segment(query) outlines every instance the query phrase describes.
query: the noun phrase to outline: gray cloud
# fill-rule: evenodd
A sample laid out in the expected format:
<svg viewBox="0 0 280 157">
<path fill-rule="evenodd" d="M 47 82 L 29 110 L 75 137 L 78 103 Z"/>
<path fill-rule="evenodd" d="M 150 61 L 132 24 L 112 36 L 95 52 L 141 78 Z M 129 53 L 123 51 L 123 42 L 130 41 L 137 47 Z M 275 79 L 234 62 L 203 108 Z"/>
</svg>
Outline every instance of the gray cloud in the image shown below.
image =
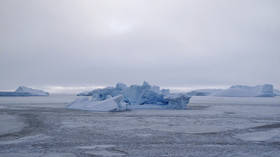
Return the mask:
<svg viewBox="0 0 280 157">
<path fill-rule="evenodd" d="M 271 83 L 280 88 L 280 73 L 276 71 L 280 64 L 280 18 L 280 1 L 276 0 L 214 0 L 210 1 L 200 0 L 117 0 L 79 0 L 9 0 L 0 2 L 0 68 L 1 76 L 0 87 L 4 89 L 10 89 L 22 84 L 32 86 L 53 86 L 57 85 L 64 86 L 111 85 L 119 81 L 129 83 L 139 83 L 145 80 L 163 86 L 215 86 L 237 84 L 247 84 L 251 85 L 267 83 Z"/>
</svg>

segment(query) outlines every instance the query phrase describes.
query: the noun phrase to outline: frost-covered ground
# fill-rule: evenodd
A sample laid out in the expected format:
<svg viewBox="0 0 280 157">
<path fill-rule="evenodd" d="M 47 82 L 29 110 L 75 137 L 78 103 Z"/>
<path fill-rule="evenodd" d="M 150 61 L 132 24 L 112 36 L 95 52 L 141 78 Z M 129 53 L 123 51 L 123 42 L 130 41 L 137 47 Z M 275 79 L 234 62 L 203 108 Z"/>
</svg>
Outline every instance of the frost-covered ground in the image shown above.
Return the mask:
<svg viewBox="0 0 280 157">
<path fill-rule="evenodd" d="M 246 157 L 250 156 L 265 157 L 274 157 L 279 156 L 280 150 L 280 97 L 266 98 L 242 98 L 220 97 L 193 97 L 191 100 L 187 110 L 146 110 L 144 109 L 127 112 L 96 112 L 73 110 L 66 109 L 65 106 L 76 98 L 75 96 L 52 96 L 48 97 L 26 97 L 8 98 L 4 97 L 0 98 L 0 157 L 63 157 L 124 156 L 141 157 L 145 156 L 154 157 L 162 157 L 166 156 L 175 157 L 184 157 L 188 156 L 195 157 L 221 157 Z"/>
</svg>

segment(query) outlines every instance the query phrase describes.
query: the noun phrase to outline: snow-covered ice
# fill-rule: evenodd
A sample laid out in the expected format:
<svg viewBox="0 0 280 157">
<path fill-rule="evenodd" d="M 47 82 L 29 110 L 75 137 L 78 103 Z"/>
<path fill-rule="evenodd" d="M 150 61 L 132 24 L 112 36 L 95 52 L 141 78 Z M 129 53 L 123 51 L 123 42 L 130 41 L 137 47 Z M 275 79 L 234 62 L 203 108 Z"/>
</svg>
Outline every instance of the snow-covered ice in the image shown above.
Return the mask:
<svg viewBox="0 0 280 157">
<path fill-rule="evenodd" d="M 280 121 L 279 117 L 280 113 L 280 97 L 233 97 L 193 96 L 188 105 L 188 110 L 153 110 L 149 109 L 133 110 L 130 112 L 90 112 L 79 110 L 71 110 L 65 109 L 66 104 L 78 97 L 57 98 L 53 94 L 49 97 L 38 97 L 13 98 L 1 97 L 0 100 L 1 115 L 16 116 L 18 121 L 23 120 L 25 124 L 24 130 L 13 134 L 4 135 L 0 137 L 0 156 L 7 157 L 20 156 L 18 157 L 55 156 L 132 156 L 138 157 L 147 156 L 177 156 L 179 157 L 190 156 L 196 157 L 207 156 L 211 157 L 222 156 L 230 157 L 235 156 L 278 156 L 280 152 L 279 148 L 280 136 L 279 138 Z M 12 120 L 6 120 L 9 125 L 15 125 Z M 114 97 L 112 97 L 102 101 L 113 101 Z M 136 106 L 150 106 L 148 105 L 133 105 Z M 45 104 L 49 98 L 49 105 Z M 26 102 L 33 102 L 32 106 Z M 163 105 L 149 105 L 157 107 Z M 91 101 L 90 97 L 79 97 L 82 98 L 89 98 Z"/>
</svg>

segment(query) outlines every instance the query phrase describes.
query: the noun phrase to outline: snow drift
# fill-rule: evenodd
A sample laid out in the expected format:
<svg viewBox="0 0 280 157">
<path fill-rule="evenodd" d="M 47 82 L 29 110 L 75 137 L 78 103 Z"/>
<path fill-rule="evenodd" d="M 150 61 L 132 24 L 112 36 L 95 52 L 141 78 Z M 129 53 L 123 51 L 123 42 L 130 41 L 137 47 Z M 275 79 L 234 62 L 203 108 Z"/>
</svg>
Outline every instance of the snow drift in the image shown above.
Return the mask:
<svg viewBox="0 0 280 157">
<path fill-rule="evenodd" d="M 188 102 L 189 104 L 190 97 L 186 95 L 180 94 L 171 94 L 168 89 L 161 89 L 157 86 L 152 86 L 145 82 L 141 85 L 134 85 L 128 86 L 122 83 L 118 83 L 115 87 L 109 87 L 101 89 L 96 89 L 92 91 L 88 92 L 79 93 L 78 96 L 91 96 L 91 99 L 87 98 L 78 99 L 71 103 L 67 108 L 77 109 L 99 111 L 121 111 L 135 109 L 147 109 L 151 108 L 156 109 L 186 109 Z"/>
<path fill-rule="evenodd" d="M 14 92 L 0 92 L 0 96 L 49 96 L 49 93 L 41 90 L 29 88 L 24 86 L 22 86 L 18 87 Z"/>
</svg>

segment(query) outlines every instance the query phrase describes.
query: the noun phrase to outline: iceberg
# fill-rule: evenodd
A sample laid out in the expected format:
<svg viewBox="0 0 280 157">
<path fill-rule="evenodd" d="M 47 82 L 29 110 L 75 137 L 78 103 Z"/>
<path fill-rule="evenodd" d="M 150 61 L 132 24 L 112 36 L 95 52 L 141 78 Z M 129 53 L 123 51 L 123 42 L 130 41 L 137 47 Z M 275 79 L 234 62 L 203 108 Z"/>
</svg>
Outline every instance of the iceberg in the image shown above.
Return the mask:
<svg viewBox="0 0 280 157">
<path fill-rule="evenodd" d="M 187 93 L 187 95 L 192 96 L 208 96 L 227 97 L 273 97 L 277 95 L 277 90 L 274 90 L 274 89 L 273 85 L 269 84 L 265 84 L 263 85 L 252 86 L 240 85 L 234 85 L 227 89 L 205 89 L 195 90 Z"/>
<path fill-rule="evenodd" d="M 157 104 L 161 105 L 169 103 L 164 100 L 164 96 L 166 96 L 170 94 L 169 90 L 165 89 L 160 90 L 160 87 L 156 86 L 152 86 L 150 85 L 146 82 L 144 82 L 143 85 L 132 85 L 129 87 L 122 83 L 118 83 L 115 87 L 109 87 L 101 89 L 96 89 L 92 91 L 88 92 L 85 92 L 77 94 L 79 96 L 92 96 L 93 99 L 97 101 L 101 101 L 107 99 L 108 95 L 110 97 L 114 97 L 119 95 L 123 95 L 126 102 L 130 104 L 135 104 L 139 105 L 146 104 Z"/>
<path fill-rule="evenodd" d="M 186 95 L 180 94 L 171 94 L 168 89 L 161 89 L 157 86 L 151 86 L 149 83 L 145 82 L 141 85 L 134 85 L 128 86 L 122 83 L 118 83 L 115 87 L 109 87 L 101 89 L 96 89 L 92 91 L 88 92 L 79 93 L 78 96 L 91 96 L 91 99 L 87 98 L 78 99 L 71 103 L 67 108 L 76 109 L 88 110 L 99 111 L 122 111 L 134 109 L 147 109 L 151 108 L 156 109 L 154 108 L 161 109 L 186 109 L 188 103 L 191 97 Z M 105 106 L 103 108 L 98 106 Z"/>
<path fill-rule="evenodd" d="M 49 93 L 42 90 L 34 89 L 23 86 L 18 87 L 14 92 L 0 92 L 0 96 L 49 96 Z"/>
<path fill-rule="evenodd" d="M 264 84 L 266 85 L 250 86 L 238 85 L 230 87 L 229 89 L 223 90 L 214 94 L 214 96 L 227 97 L 271 97 L 275 96 L 274 93 L 273 85 L 269 84 Z"/>
</svg>

